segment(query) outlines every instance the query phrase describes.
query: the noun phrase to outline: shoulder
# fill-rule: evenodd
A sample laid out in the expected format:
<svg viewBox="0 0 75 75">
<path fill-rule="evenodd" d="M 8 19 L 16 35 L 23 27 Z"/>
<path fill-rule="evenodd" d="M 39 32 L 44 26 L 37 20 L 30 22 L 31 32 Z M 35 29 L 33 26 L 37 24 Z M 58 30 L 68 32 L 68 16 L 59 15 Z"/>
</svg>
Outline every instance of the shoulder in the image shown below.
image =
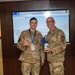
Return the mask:
<svg viewBox="0 0 75 75">
<path fill-rule="evenodd" d="M 40 31 L 36 30 L 36 33 L 41 36 L 42 36 L 42 33 Z"/>
<path fill-rule="evenodd" d="M 57 34 L 60 36 L 65 36 L 65 33 L 63 32 L 64 31 L 58 28 L 57 29 Z"/>
<path fill-rule="evenodd" d="M 57 32 L 60 34 L 64 34 L 63 30 L 62 30 L 58 28 L 56 28 Z"/>
<path fill-rule="evenodd" d="M 28 28 L 27 30 L 24 30 L 20 33 L 23 34 L 28 33 Z"/>
</svg>

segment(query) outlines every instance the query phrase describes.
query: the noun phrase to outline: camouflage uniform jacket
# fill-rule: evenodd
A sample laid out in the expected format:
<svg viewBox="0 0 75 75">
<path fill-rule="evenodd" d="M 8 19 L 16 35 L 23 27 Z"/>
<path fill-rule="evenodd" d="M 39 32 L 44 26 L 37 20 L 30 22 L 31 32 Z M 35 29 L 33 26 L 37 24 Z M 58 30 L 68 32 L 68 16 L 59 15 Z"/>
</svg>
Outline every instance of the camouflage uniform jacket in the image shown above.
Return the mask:
<svg viewBox="0 0 75 75">
<path fill-rule="evenodd" d="M 64 56 L 65 58 L 65 53 L 66 45 L 66 41 L 65 37 L 64 32 L 56 27 L 55 28 L 53 31 L 49 31 L 47 35 L 46 40 L 47 40 L 49 44 L 49 48 L 50 47 L 52 51 L 47 53 L 47 59 L 49 62 L 53 61 L 57 61 L 55 62 L 60 61 L 64 61 L 65 60 Z"/>
<path fill-rule="evenodd" d="M 29 63 L 33 63 L 41 61 L 40 60 L 45 58 L 45 55 L 43 49 L 41 40 L 42 38 L 42 34 L 38 31 L 36 29 L 36 35 L 34 39 L 35 51 L 32 51 L 30 48 L 30 46 L 27 47 L 23 46 L 23 43 L 24 39 L 28 39 L 29 43 L 33 43 L 31 41 L 29 30 L 24 30 L 26 31 L 23 31 L 19 37 L 17 44 L 17 48 L 20 48 L 18 49 L 22 51 L 22 52 L 19 58 L 20 61 L 28 62 Z"/>
</svg>

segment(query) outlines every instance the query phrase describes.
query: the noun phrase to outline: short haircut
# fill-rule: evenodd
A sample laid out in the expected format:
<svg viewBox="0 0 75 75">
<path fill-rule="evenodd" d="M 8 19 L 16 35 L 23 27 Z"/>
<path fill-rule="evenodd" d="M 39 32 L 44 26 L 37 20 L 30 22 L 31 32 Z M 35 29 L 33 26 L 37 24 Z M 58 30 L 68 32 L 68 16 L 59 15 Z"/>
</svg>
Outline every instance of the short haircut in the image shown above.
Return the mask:
<svg viewBox="0 0 75 75">
<path fill-rule="evenodd" d="M 52 21 L 56 21 L 54 19 L 53 17 L 48 17 L 46 20 L 46 22 L 48 18 L 50 18 L 54 20 Z"/>
<path fill-rule="evenodd" d="M 31 23 L 31 20 L 36 20 L 36 21 L 38 20 L 34 17 L 33 16 L 30 20 Z"/>
</svg>

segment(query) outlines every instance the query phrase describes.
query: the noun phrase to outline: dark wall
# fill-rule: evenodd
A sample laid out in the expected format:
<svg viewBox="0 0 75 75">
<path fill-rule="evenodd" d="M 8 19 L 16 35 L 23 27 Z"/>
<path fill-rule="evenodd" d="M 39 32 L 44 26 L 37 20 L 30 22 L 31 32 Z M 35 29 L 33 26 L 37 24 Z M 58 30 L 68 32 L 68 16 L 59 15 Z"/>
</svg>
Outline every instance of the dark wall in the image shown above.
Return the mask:
<svg viewBox="0 0 75 75">
<path fill-rule="evenodd" d="M 2 45 L 3 61 L 3 65 L 4 75 L 21 75 L 20 66 L 20 62 L 18 60 L 19 54 L 20 56 L 20 51 L 15 47 L 17 46 L 13 44 L 13 36 L 12 32 L 13 34 L 12 23 L 12 19 L 11 12 L 14 11 L 18 11 L 33 10 L 49 10 L 64 9 L 68 9 L 70 12 L 70 44 L 67 44 L 66 54 L 65 58 L 66 56 L 65 67 L 65 75 L 75 75 L 74 71 L 75 67 L 75 63 L 74 65 L 75 61 L 75 28 L 74 30 L 75 26 L 75 5 L 73 0 L 68 0 L 70 1 L 64 0 L 56 0 L 58 1 L 50 0 L 52 1 L 46 0 L 37 0 L 39 1 L 32 0 L 34 1 L 30 0 L 32 1 L 27 1 L 11 2 L 1 2 L 0 5 L 0 10 L 1 20 L 2 34 L 1 32 L 2 36 Z M 41 74 L 39 75 L 50 75 L 49 72 L 47 61 L 46 61 L 44 66 L 42 67 Z"/>
</svg>

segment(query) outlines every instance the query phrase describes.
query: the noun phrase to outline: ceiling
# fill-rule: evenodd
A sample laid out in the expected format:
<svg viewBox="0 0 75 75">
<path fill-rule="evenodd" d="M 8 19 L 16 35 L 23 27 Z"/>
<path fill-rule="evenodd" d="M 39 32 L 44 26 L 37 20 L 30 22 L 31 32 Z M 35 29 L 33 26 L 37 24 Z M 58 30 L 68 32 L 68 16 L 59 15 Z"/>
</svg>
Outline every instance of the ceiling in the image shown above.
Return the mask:
<svg viewBox="0 0 75 75">
<path fill-rule="evenodd" d="M 12 1 L 33 1 L 33 0 L 0 0 L 0 2 L 6 2 L 9 1 L 7 2 Z M 34 1 L 38 1 L 38 0 L 35 0 Z M 39 0 L 40 2 L 42 0 Z"/>
<path fill-rule="evenodd" d="M 28 1 L 26 0 L 0 0 L 0 2 L 4 2 L 11 1 Z"/>
</svg>

